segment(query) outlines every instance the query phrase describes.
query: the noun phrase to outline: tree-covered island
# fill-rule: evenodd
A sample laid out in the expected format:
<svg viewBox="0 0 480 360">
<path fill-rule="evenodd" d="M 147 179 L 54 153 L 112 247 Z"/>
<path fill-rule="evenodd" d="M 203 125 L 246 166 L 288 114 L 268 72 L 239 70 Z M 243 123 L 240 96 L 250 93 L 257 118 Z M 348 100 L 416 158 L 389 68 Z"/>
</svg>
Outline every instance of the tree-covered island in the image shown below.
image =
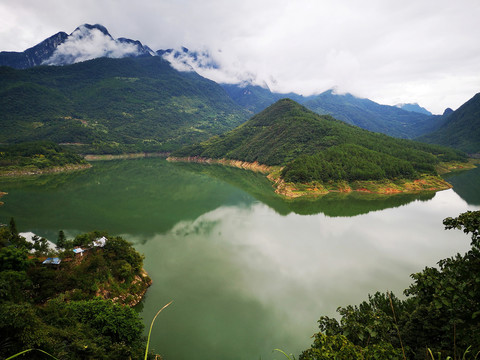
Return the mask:
<svg viewBox="0 0 480 360">
<path fill-rule="evenodd" d="M 79 235 L 69 241 L 61 231 L 57 241 L 57 250 L 47 248 L 45 239 L 35 238 L 32 244 L 19 235 L 13 219 L 8 226 L 0 227 L 0 355 L 2 359 L 28 349 L 39 349 L 61 359 L 141 359 L 145 351 L 144 326 L 138 313 L 131 307 L 139 302 L 151 283 L 150 279 L 143 269 L 143 257 L 124 239 L 97 232 Z M 38 351 L 32 351 L 27 354 L 29 359 L 46 359 L 45 355 Z"/>
<path fill-rule="evenodd" d="M 429 190 L 433 191 L 446 189 L 451 186 L 438 176 L 438 168 L 466 168 L 470 166 L 466 154 L 449 148 L 406 140 L 393 138 L 383 134 L 375 133 L 352 126 L 328 116 L 318 115 L 289 99 L 282 99 L 235 129 L 225 134 L 214 137 L 204 142 L 185 147 L 172 153 L 169 159 L 175 161 L 190 161 L 219 163 L 259 170 L 268 173 L 268 177 L 274 182 L 277 192 L 288 197 L 324 194 L 331 191 L 349 192 L 353 190 L 377 193 L 391 193 Z"/>
</svg>

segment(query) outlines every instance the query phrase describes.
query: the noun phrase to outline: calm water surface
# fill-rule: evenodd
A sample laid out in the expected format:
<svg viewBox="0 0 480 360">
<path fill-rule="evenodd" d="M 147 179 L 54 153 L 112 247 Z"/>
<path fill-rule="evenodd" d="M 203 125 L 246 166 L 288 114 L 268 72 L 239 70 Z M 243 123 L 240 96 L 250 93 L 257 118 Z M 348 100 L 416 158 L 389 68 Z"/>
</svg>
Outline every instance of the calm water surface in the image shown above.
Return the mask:
<svg viewBox="0 0 480 360">
<path fill-rule="evenodd" d="M 318 330 L 316 322 L 321 315 L 335 316 L 336 307 L 360 303 L 370 292 L 391 290 L 399 296 L 411 281 L 409 275 L 435 263 L 440 259 L 468 250 L 470 240 L 463 233 L 443 230 L 442 219 L 469 210 L 480 210 L 480 170 L 450 175 L 448 180 L 455 185 L 455 189 L 418 196 L 398 196 L 373 199 L 368 196 L 343 197 L 332 196 L 316 201 L 284 201 L 275 196 L 268 181 L 260 175 L 235 169 L 188 164 L 171 164 L 159 158 L 95 163 L 92 169 L 78 173 L 44 176 L 19 180 L 0 180 L 0 190 L 8 192 L 0 211 L 0 222 L 7 222 L 12 215 L 21 231 L 33 231 L 54 241 L 61 228 L 69 236 L 93 230 L 106 230 L 111 234 L 125 236 L 145 257 L 145 267 L 154 281 L 139 309 L 148 327 L 157 310 L 171 300 L 175 302 L 157 318 L 152 339 L 152 347 L 166 359 L 283 359 L 283 355 L 272 350 L 278 348 L 296 355 L 311 344 L 311 335 Z"/>
</svg>

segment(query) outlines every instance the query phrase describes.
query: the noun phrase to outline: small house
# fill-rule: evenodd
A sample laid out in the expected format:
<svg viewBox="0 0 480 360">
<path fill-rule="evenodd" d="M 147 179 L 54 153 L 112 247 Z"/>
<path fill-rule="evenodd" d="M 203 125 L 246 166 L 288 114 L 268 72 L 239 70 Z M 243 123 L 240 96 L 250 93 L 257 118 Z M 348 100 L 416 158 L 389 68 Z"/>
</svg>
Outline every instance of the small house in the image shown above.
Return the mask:
<svg viewBox="0 0 480 360">
<path fill-rule="evenodd" d="M 55 258 L 48 258 L 42 262 L 42 264 L 47 265 L 59 265 L 61 263 L 61 259 L 57 257 L 53 257 Z"/>
<path fill-rule="evenodd" d="M 103 236 L 103 237 L 100 238 L 93 241 L 93 246 L 96 247 L 102 247 L 102 249 L 105 245 L 107 241 L 107 238 Z"/>
<path fill-rule="evenodd" d="M 75 255 L 78 255 L 83 256 L 83 252 L 85 251 L 84 249 L 77 247 L 79 248 L 74 248 L 73 251 Z"/>
</svg>

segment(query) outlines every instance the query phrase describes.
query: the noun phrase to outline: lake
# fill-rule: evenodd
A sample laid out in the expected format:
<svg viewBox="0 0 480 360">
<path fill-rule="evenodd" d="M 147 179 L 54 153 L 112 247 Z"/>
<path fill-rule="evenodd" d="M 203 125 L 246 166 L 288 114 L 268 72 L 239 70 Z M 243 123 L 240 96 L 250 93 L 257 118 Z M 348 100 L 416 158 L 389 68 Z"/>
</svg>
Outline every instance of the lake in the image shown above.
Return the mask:
<svg viewBox="0 0 480 360">
<path fill-rule="evenodd" d="M 320 315 L 336 316 L 336 307 L 360 302 L 376 291 L 392 291 L 399 297 L 411 282 L 410 274 L 421 271 L 425 266 L 435 266 L 437 260 L 468 250 L 471 239 L 459 231 L 445 231 L 441 221 L 446 217 L 455 217 L 465 210 L 480 210 L 480 170 L 451 174 L 447 178 L 455 188 L 431 194 L 376 197 L 366 194 L 351 196 L 337 195 L 315 200 L 285 201 L 275 195 L 269 182 L 260 174 L 221 166 L 169 163 L 162 159 L 140 159 L 120 161 L 95 162 L 91 169 L 80 172 L 19 179 L 0 179 L 0 190 L 8 192 L 0 209 L 0 222 L 6 223 L 14 216 L 19 231 L 30 231 L 55 241 L 60 229 L 69 237 L 93 230 L 106 230 L 112 235 L 120 235 L 132 242 L 145 257 L 145 267 L 154 282 L 138 309 L 144 319 L 147 330 L 155 313 L 169 301 L 174 301 L 155 321 L 151 346 L 166 359 L 284 359 L 283 355 L 272 350 L 279 348 L 296 355 L 310 346 Z"/>
</svg>

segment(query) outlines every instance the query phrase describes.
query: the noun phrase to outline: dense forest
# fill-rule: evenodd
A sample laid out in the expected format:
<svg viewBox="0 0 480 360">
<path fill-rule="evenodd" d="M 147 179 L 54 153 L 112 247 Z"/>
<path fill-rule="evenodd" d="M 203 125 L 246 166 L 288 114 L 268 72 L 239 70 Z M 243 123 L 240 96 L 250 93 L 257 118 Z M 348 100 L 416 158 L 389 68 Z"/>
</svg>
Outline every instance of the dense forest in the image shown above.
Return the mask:
<svg viewBox="0 0 480 360">
<path fill-rule="evenodd" d="M 271 165 L 285 166 L 281 176 L 288 181 L 295 182 L 352 180 L 371 180 L 404 178 L 413 179 L 422 174 L 436 174 L 435 166 L 440 162 L 455 161 L 465 162 L 467 158 L 464 153 L 444 147 L 425 144 L 408 140 L 392 138 L 386 135 L 371 132 L 344 123 L 329 116 L 320 116 L 291 100 L 282 99 L 237 128 L 223 135 L 216 136 L 207 141 L 178 150 L 171 155 L 178 157 L 225 158 Z"/>
<path fill-rule="evenodd" d="M 357 306 L 338 307 L 339 319 L 323 316 L 318 320 L 320 332 L 315 334 L 312 346 L 300 355 L 299 360 L 360 359 L 398 360 L 407 359 L 417 360 L 432 359 L 477 359 L 480 355 L 480 211 L 469 211 L 454 218 L 448 218 L 443 221 L 446 229 L 458 229 L 471 235 L 471 249 L 465 255 L 458 254 L 453 257 L 440 260 L 437 267 L 427 267 L 421 272 L 412 275 L 414 282 L 405 292 L 406 300 L 401 300 L 391 293 L 376 293 Z"/>
<path fill-rule="evenodd" d="M 143 324 L 137 312 L 129 306 L 136 294 L 141 296 L 151 282 L 142 269 L 143 258 L 127 241 L 119 237 L 111 237 L 104 233 L 96 232 L 81 235 L 69 240 L 60 230 L 56 250 L 49 249 L 44 238 L 33 238 L 33 245 L 18 234 L 13 218 L 8 226 L 0 227 L 0 354 L 0 358 L 29 349 L 42 349 L 58 358 L 79 359 L 139 359 L 145 350 L 143 334 Z M 46 359 L 45 354 L 32 350 L 28 355 L 28 359 Z M 102 245 L 93 245 L 103 236 L 105 241 Z M 53 257 L 59 260 L 48 263 L 43 262 Z M 83 253 L 74 253 L 73 249 L 84 249 Z"/>
<path fill-rule="evenodd" d="M 80 156 L 71 151 L 51 142 L 45 141 L 40 141 L 9 145 L 0 145 L 0 174 L 18 170 L 42 170 L 55 167 L 62 167 L 68 165 L 87 165 L 87 162 Z"/>
<path fill-rule="evenodd" d="M 2 127 L 0 142 L 9 143 L 42 140 L 49 140 L 60 143 L 86 144 L 78 150 L 99 153 L 120 153 L 126 151 L 169 151 L 186 144 L 204 140 L 233 128 L 247 119 L 247 112 L 233 102 L 219 85 L 192 72 L 177 72 L 161 56 L 117 59 L 101 58 L 65 66 L 40 66 L 24 70 L 18 70 L 7 67 L 0 67 L 0 120 Z"/>
</svg>

